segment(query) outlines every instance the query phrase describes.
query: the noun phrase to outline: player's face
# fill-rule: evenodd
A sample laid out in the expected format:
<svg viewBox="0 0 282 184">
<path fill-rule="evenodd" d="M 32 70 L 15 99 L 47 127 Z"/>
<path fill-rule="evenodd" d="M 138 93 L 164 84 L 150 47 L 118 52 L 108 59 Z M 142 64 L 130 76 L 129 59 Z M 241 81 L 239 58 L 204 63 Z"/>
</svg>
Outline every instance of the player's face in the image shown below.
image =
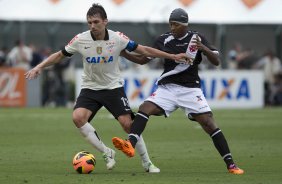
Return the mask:
<svg viewBox="0 0 282 184">
<path fill-rule="evenodd" d="M 100 34 L 105 32 L 105 29 L 108 22 L 108 20 L 106 19 L 103 20 L 99 14 L 95 14 L 94 16 L 88 16 L 87 19 L 88 25 L 91 32 L 95 35 L 100 35 Z"/>
<path fill-rule="evenodd" d="M 175 38 L 179 38 L 184 36 L 186 34 L 187 30 L 187 26 L 184 26 L 178 23 L 174 22 L 169 22 L 170 29 Z"/>
</svg>

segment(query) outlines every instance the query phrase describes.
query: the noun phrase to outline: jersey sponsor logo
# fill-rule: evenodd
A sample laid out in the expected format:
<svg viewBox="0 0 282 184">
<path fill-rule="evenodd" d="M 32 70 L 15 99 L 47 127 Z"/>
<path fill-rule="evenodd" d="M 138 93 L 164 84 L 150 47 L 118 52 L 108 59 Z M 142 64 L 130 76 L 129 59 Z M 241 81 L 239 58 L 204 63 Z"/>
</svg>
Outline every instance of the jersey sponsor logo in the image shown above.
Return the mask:
<svg viewBox="0 0 282 184">
<path fill-rule="evenodd" d="M 88 49 L 92 47 L 89 46 L 85 46 L 84 49 Z"/>
<path fill-rule="evenodd" d="M 96 50 L 97 54 L 102 54 L 102 47 L 97 47 Z"/>
<path fill-rule="evenodd" d="M 176 46 L 180 47 L 190 44 L 188 43 L 185 43 L 181 44 L 176 44 Z"/>
<path fill-rule="evenodd" d="M 107 57 L 99 56 L 95 57 L 96 56 L 92 57 L 86 57 L 86 62 L 89 63 L 93 64 L 102 63 L 109 63 L 113 62 L 113 56 Z"/>
<path fill-rule="evenodd" d="M 223 78 L 219 80 L 215 79 L 211 79 L 207 85 L 207 81 L 203 80 L 201 80 L 201 82 L 202 90 L 206 99 L 216 99 L 221 100 L 225 99 L 230 100 L 245 98 L 244 99 L 250 100 L 250 90 L 249 83 L 247 79 L 243 79 L 239 81 L 235 81 L 234 77 L 230 79 Z"/>
</svg>

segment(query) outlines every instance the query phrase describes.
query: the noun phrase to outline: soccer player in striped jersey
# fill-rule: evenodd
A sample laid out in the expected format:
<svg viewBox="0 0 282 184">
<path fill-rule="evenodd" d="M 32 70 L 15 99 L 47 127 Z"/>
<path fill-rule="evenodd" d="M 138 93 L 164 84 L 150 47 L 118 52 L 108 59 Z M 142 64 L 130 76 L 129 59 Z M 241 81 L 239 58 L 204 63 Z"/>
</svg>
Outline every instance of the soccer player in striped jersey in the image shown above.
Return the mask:
<svg viewBox="0 0 282 184">
<path fill-rule="evenodd" d="M 90 122 L 103 105 L 118 121 L 126 132 L 129 133 L 132 122 L 132 111 L 129 105 L 127 97 L 124 91 L 124 80 L 121 75 L 119 68 L 119 61 L 118 57 L 126 50 L 138 53 L 148 57 L 160 57 L 175 60 L 184 60 L 187 58 L 185 53 L 179 54 L 171 54 L 149 47 L 141 45 L 127 38 L 124 34 L 110 30 L 106 28 L 108 21 L 106 12 L 102 6 L 98 4 L 93 4 L 89 9 L 86 16 L 89 28 L 89 30 L 77 35 L 61 50 L 51 55 L 42 62 L 25 74 L 27 79 L 33 79 L 37 77 L 44 68 L 59 62 L 66 57 L 70 57 L 76 53 L 81 54 L 83 64 L 82 85 L 82 89 L 76 101 L 72 116 L 74 124 L 78 129 L 82 136 L 86 138 L 94 148 L 101 152 L 106 163 L 107 169 L 111 170 L 115 165 L 115 151 L 105 145 L 102 141 L 97 132 Z M 147 148 L 141 135 L 136 145 L 136 149 L 140 156 L 142 161 L 142 165 L 147 172 L 152 173 L 157 173 L 161 171 L 151 161 L 148 154 Z"/>
<path fill-rule="evenodd" d="M 245 172 L 236 166 L 234 162 L 227 142 L 222 132 L 218 127 L 214 119 L 210 108 L 200 88 L 200 78 L 198 74 L 198 66 L 201 62 L 203 53 L 211 63 L 216 66 L 220 64 L 219 53 L 216 48 L 209 44 L 205 37 L 198 32 L 188 31 L 188 13 L 184 10 L 179 8 L 172 11 L 169 19 L 169 23 L 171 31 L 160 36 L 155 43 L 155 48 L 166 52 L 175 54 L 185 52 L 189 55 L 191 63 L 174 62 L 170 59 L 165 59 L 164 66 L 164 71 L 157 81 L 158 87 L 156 91 L 148 98 L 141 105 L 132 125 L 128 140 L 124 140 L 115 136 L 112 140 L 116 148 L 124 152 L 127 156 L 132 157 L 134 156 L 135 149 L 136 144 L 145 128 L 150 115 L 158 115 L 162 114 L 167 117 L 168 116 L 177 109 L 180 108 L 184 110 L 187 117 L 188 118 L 199 123 L 207 134 L 209 134 L 216 148 L 226 164 L 228 171 L 233 174 L 242 174 Z M 149 61 L 146 57 L 135 57 L 130 59 L 136 61 L 141 60 L 145 63 Z M 190 53 L 195 51 L 195 55 Z M 195 35 L 195 39 L 191 38 Z"/>
</svg>

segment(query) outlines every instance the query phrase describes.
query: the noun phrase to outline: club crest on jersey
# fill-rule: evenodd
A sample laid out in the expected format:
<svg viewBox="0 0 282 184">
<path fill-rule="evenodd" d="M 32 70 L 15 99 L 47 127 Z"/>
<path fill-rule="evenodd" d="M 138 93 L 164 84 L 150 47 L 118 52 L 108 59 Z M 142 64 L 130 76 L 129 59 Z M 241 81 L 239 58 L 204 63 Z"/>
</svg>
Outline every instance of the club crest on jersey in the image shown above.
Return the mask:
<svg viewBox="0 0 282 184">
<path fill-rule="evenodd" d="M 97 47 L 96 50 L 97 54 L 101 54 L 102 52 L 102 47 Z"/>
<path fill-rule="evenodd" d="M 196 45 L 191 45 L 193 46 L 189 46 L 190 53 L 191 52 L 196 52 L 197 48 Z"/>
<path fill-rule="evenodd" d="M 111 41 L 110 41 L 106 43 L 106 50 L 111 53 L 113 52 L 115 44 L 115 42 Z"/>
</svg>

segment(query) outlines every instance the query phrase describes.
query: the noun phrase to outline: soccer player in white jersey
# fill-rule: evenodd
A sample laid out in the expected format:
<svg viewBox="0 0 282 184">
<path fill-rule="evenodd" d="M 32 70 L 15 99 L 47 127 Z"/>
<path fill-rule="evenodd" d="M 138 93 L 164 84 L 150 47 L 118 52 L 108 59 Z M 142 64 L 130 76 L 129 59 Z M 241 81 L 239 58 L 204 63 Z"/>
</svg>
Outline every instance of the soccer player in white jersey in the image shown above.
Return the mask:
<svg viewBox="0 0 282 184">
<path fill-rule="evenodd" d="M 135 146 L 145 128 L 150 115 L 158 115 L 162 114 L 168 116 L 177 109 L 180 108 L 184 110 L 187 117 L 188 118 L 199 123 L 205 131 L 205 132 L 209 134 L 216 148 L 222 157 L 226 165 L 229 172 L 233 174 L 242 174 L 245 172 L 236 166 L 234 162 L 226 140 L 222 132 L 217 126 L 213 118 L 211 110 L 200 88 L 200 78 L 198 74 L 198 66 L 201 62 L 203 53 L 212 64 L 217 66 L 220 62 L 218 55 L 218 51 L 208 43 L 204 36 L 194 31 L 188 31 L 188 15 L 185 10 L 179 8 L 172 11 L 169 21 L 171 31 L 160 36 L 155 43 L 155 48 L 177 54 L 186 51 L 195 51 L 196 53 L 193 63 L 187 64 L 176 62 L 169 59 L 165 59 L 164 66 L 164 71 L 157 82 L 158 88 L 140 107 L 131 127 L 131 129 L 128 140 L 124 140 L 115 136 L 112 140 L 116 148 L 122 151 L 128 156 L 133 158 L 135 151 Z M 145 63 L 149 60 L 143 57 L 130 58 L 136 61 L 141 60 Z M 196 33 L 195 39 L 192 39 Z"/>
<path fill-rule="evenodd" d="M 33 79 L 37 77 L 44 68 L 59 62 L 64 58 L 72 56 L 75 53 L 80 53 L 82 57 L 84 71 L 82 75 L 82 89 L 76 102 L 72 116 L 75 125 L 83 136 L 90 142 L 90 144 L 103 154 L 107 169 L 111 170 L 115 165 L 115 151 L 105 145 L 90 122 L 100 108 L 104 106 L 119 122 L 125 131 L 129 133 L 132 122 L 132 111 L 129 105 L 127 97 L 124 91 L 124 82 L 119 69 L 119 62 L 118 58 L 120 54 L 125 53 L 125 50 L 129 51 L 133 51 L 148 57 L 158 57 L 167 58 L 173 60 L 184 60 L 187 58 L 185 54 L 169 54 L 150 47 L 141 45 L 129 39 L 121 33 L 106 29 L 108 21 L 106 12 L 102 6 L 98 4 L 93 4 L 89 9 L 86 17 L 90 30 L 76 35 L 68 44 L 65 48 L 51 55 L 41 63 L 26 73 L 25 75 L 27 79 Z M 160 169 L 155 166 L 151 161 L 147 152 L 146 144 L 141 136 L 136 146 L 136 148 L 142 160 L 142 165 L 147 172 L 154 173 L 160 172 Z M 130 60 L 130 55 L 126 57 Z"/>
</svg>

